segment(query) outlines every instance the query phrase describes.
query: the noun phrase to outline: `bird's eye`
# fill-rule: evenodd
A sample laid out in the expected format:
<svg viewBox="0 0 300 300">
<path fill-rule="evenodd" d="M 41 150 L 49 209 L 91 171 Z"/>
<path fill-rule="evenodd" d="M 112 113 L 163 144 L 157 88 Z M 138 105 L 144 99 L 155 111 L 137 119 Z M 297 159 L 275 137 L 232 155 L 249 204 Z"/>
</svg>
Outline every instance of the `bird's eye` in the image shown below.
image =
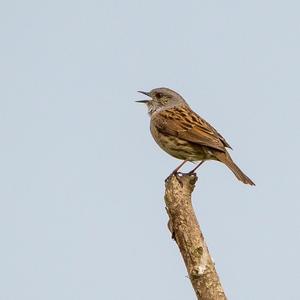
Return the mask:
<svg viewBox="0 0 300 300">
<path fill-rule="evenodd" d="M 161 93 L 156 93 L 156 97 L 159 99 L 163 97 L 163 94 Z"/>
</svg>

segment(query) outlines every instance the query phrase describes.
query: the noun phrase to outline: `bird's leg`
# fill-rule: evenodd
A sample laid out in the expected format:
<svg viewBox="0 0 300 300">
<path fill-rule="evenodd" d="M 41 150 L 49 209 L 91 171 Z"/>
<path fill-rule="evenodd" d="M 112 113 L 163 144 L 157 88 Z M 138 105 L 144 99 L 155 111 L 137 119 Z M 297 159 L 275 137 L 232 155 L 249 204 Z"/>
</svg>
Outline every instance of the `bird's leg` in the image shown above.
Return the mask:
<svg viewBox="0 0 300 300">
<path fill-rule="evenodd" d="M 195 171 L 206 161 L 202 160 L 204 161 L 200 161 L 200 162 L 195 168 L 191 170 L 188 174 L 192 174 L 196 172 Z"/>
<path fill-rule="evenodd" d="M 184 160 L 169 176 L 165 179 L 165 182 L 169 180 L 174 174 L 175 176 L 180 183 L 181 183 L 180 178 L 178 178 L 178 171 L 187 161 L 188 160 Z"/>
<path fill-rule="evenodd" d="M 176 174 L 179 170 L 187 161 L 188 160 L 184 160 L 171 174 Z"/>
</svg>

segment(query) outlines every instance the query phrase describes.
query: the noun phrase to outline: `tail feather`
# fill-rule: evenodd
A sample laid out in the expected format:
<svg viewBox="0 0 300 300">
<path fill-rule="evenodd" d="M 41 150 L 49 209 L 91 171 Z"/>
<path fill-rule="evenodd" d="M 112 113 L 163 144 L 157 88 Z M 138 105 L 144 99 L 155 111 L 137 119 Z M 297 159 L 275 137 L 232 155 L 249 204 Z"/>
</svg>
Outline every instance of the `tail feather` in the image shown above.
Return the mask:
<svg viewBox="0 0 300 300">
<path fill-rule="evenodd" d="M 218 160 L 222 162 L 233 172 L 237 179 L 244 183 L 244 184 L 255 185 L 255 184 L 249 177 L 245 175 L 242 171 L 233 161 L 230 156 L 228 152 L 222 153 L 224 152 L 219 152 L 216 156 Z"/>
</svg>

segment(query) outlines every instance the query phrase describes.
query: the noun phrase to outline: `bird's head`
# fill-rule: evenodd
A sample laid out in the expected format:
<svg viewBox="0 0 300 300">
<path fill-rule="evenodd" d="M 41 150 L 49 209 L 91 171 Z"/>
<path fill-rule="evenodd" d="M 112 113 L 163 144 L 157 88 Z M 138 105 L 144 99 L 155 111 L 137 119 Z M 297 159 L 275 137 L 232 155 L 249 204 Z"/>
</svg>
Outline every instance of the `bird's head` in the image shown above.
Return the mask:
<svg viewBox="0 0 300 300">
<path fill-rule="evenodd" d="M 188 105 L 185 101 L 179 94 L 172 90 L 168 88 L 155 88 L 149 92 L 139 91 L 138 92 L 143 94 L 151 98 L 150 100 L 145 100 L 135 101 L 139 103 L 144 103 L 147 105 L 150 116 L 154 113 L 158 111 L 176 106 L 183 104 Z"/>
</svg>

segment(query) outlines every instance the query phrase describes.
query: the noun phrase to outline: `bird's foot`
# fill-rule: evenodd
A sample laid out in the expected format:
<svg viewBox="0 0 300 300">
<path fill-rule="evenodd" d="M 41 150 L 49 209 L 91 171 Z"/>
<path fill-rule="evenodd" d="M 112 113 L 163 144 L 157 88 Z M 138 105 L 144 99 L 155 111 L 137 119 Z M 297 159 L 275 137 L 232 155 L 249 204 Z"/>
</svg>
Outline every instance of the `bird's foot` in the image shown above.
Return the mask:
<svg viewBox="0 0 300 300">
<path fill-rule="evenodd" d="M 169 176 L 165 179 L 165 183 L 166 182 L 170 180 L 172 176 L 175 176 L 178 181 L 181 185 L 182 186 L 183 186 L 182 179 L 181 181 L 180 174 L 183 175 L 183 173 L 177 171 L 188 161 L 186 160 L 184 160 Z"/>
<path fill-rule="evenodd" d="M 165 182 L 168 182 L 174 175 L 175 177 L 180 184 L 182 188 L 183 184 L 183 183 L 181 179 L 181 176 L 185 174 L 184 173 L 176 171 L 173 171 L 165 180 Z"/>
<path fill-rule="evenodd" d="M 189 172 L 185 174 L 189 176 L 196 175 L 196 172 L 193 170 L 192 170 Z"/>
</svg>

